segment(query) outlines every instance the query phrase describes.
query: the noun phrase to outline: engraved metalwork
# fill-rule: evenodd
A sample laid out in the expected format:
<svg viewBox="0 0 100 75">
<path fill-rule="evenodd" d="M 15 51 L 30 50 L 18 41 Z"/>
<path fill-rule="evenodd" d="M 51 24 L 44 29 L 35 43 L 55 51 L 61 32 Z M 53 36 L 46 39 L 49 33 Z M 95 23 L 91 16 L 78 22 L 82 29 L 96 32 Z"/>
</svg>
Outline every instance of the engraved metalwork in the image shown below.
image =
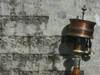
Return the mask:
<svg viewBox="0 0 100 75">
<path fill-rule="evenodd" d="M 74 68 L 80 68 L 80 58 L 75 58 Z"/>
<path fill-rule="evenodd" d="M 68 28 L 73 29 L 82 30 L 92 32 L 95 30 L 87 28 L 79 27 L 71 26 Z"/>
<path fill-rule="evenodd" d="M 85 25 L 90 24 L 91 24 L 90 26 L 90 28 L 92 24 L 94 26 L 96 23 L 91 21 L 79 19 L 70 19 L 70 21 L 74 22 L 85 23 L 83 24 L 88 23 Z"/>
<path fill-rule="evenodd" d="M 69 32 L 67 35 L 75 36 L 89 38 L 93 38 L 93 34 L 94 26 L 96 23 L 90 21 L 79 19 L 70 19 L 71 25 L 70 23 Z"/>
<path fill-rule="evenodd" d="M 83 37 L 94 38 L 92 36 L 88 35 L 81 34 L 75 33 L 71 33 L 71 32 L 66 35 L 69 35 L 73 36 L 77 37 L 78 36 Z"/>
</svg>

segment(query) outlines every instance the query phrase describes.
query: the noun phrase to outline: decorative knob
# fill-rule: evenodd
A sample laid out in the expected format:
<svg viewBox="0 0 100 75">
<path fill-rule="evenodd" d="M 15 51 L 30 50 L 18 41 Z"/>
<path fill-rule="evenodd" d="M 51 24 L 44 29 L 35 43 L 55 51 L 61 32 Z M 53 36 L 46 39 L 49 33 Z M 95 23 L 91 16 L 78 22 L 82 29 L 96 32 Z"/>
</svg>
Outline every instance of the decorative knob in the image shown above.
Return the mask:
<svg viewBox="0 0 100 75">
<path fill-rule="evenodd" d="M 81 13 L 85 14 L 85 12 L 87 9 L 85 5 L 84 6 L 82 9 L 84 11 Z"/>
</svg>

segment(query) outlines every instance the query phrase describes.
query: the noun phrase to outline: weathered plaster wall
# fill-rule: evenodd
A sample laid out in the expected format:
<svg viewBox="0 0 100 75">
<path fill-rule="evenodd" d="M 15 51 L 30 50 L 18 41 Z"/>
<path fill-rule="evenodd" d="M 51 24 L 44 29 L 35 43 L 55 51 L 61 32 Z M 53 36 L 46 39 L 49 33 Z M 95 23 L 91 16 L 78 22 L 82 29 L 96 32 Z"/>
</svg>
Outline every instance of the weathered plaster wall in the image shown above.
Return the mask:
<svg viewBox="0 0 100 75">
<path fill-rule="evenodd" d="M 66 25 L 70 23 L 69 19 L 72 18 L 76 18 L 78 15 L 80 19 L 82 16 L 81 11 L 82 13 L 81 9 L 85 3 L 88 10 L 87 10 L 84 18 L 87 20 L 93 21 L 97 23 L 97 24 L 94 29 L 94 39 L 92 40 L 92 44 L 93 44 L 92 48 L 95 53 L 95 55 L 89 56 L 92 58 L 82 58 L 81 65 L 80 69 L 84 71 L 84 75 L 100 75 L 100 50 L 99 52 L 100 44 L 100 35 L 99 37 L 100 31 L 99 21 L 100 9 L 100 0 L 0 0 L 0 54 L 0 74 L 5 75 L 9 74 L 10 75 L 64 75 L 65 71 L 72 70 L 73 70 L 73 67 L 74 61 L 72 58 L 74 57 L 72 51 L 74 47 L 73 40 L 71 43 L 67 43 L 68 39 L 66 43 L 66 39 L 63 40 L 63 43 L 61 43 L 62 39 L 60 37 L 65 36 L 68 31 L 68 29 L 66 29 Z M 86 59 L 88 60 L 83 60 Z"/>
</svg>

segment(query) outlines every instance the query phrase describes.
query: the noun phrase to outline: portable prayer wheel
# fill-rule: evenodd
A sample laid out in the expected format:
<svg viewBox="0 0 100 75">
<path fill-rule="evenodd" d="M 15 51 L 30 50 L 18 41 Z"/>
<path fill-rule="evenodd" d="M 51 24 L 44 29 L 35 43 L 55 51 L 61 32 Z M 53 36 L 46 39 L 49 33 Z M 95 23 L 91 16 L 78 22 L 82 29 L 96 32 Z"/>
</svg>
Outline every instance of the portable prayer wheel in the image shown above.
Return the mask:
<svg viewBox="0 0 100 75">
<path fill-rule="evenodd" d="M 94 27 L 96 23 L 94 22 L 81 19 L 70 19 L 69 32 L 67 35 L 75 36 L 87 38 L 93 39 L 93 37 Z"/>
<path fill-rule="evenodd" d="M 83 13 L 82 19 L 77 19 L 79 18 L 75 19 L 70 19 L 69 31 L 67 35 L 73 36 L 77 38 L 77 40 L 76 49 L 73 51 L 75 55 L 74 64 L 73 75 L 80 75 L 80 67 L 81 55 L 84 54 L 85 54 L 85 58 L 86 57 L 89 55 L 95 54 L 94 53 L 91 48 L 92 47 L 92 43 L 90 39 L 94 39 L 93 38 L 94 27 L 96 23 L 91 21 L 85 20 L 84 19 L 85 10 L 87 10 L 87 9 L 84 4 L 84 7 L 81 9 L 83 10 L 82 15 Z M 81 44 L 82 42 L 81 43 L 82 39 L 80 38 L 84 38 L 85 42 L 84 44 L 86 44 L 85 48 L 87 49 L 83 51 L 81 50 L 83 45 Z"/>
</svg>

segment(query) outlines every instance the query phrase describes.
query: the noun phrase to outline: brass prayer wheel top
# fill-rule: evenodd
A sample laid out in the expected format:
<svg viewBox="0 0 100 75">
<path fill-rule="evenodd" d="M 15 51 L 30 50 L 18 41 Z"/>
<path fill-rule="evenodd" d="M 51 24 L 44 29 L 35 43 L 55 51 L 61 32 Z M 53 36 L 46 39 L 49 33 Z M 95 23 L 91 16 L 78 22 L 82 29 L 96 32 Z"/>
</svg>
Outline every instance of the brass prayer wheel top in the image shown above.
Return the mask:
<svg viewBox="0 0 100 75">
<path fill-rule="evenodd" d="M 94 25 L 97 23 L 94 22 L 81 19 L 70 19 L 69 32 L 67 35 L 75 36 L 80 37 L 89 38 L 93 38 Z"/>
<path fill-rule="evenodd" d="M 84 6 L 82 9 L 83 10 L 82 15 L 83 13 L 82 19 L 70 19 L 69 32 L 67 35 L 75 36 L 80 37 L 88 38 L 93 39 L 94 26 L 96 23 L 91 21 L 85 20 L 84 19 L 83 21 L 85 12 L 87 9 L 85 5 Z"/>
<path fill-rule="evenodd" d="M 85 14 L 85 12 L 87 9 L 85 5 L 84 6 L 82 9 L 84 11 L 81 13 Z"/>
</svg>

